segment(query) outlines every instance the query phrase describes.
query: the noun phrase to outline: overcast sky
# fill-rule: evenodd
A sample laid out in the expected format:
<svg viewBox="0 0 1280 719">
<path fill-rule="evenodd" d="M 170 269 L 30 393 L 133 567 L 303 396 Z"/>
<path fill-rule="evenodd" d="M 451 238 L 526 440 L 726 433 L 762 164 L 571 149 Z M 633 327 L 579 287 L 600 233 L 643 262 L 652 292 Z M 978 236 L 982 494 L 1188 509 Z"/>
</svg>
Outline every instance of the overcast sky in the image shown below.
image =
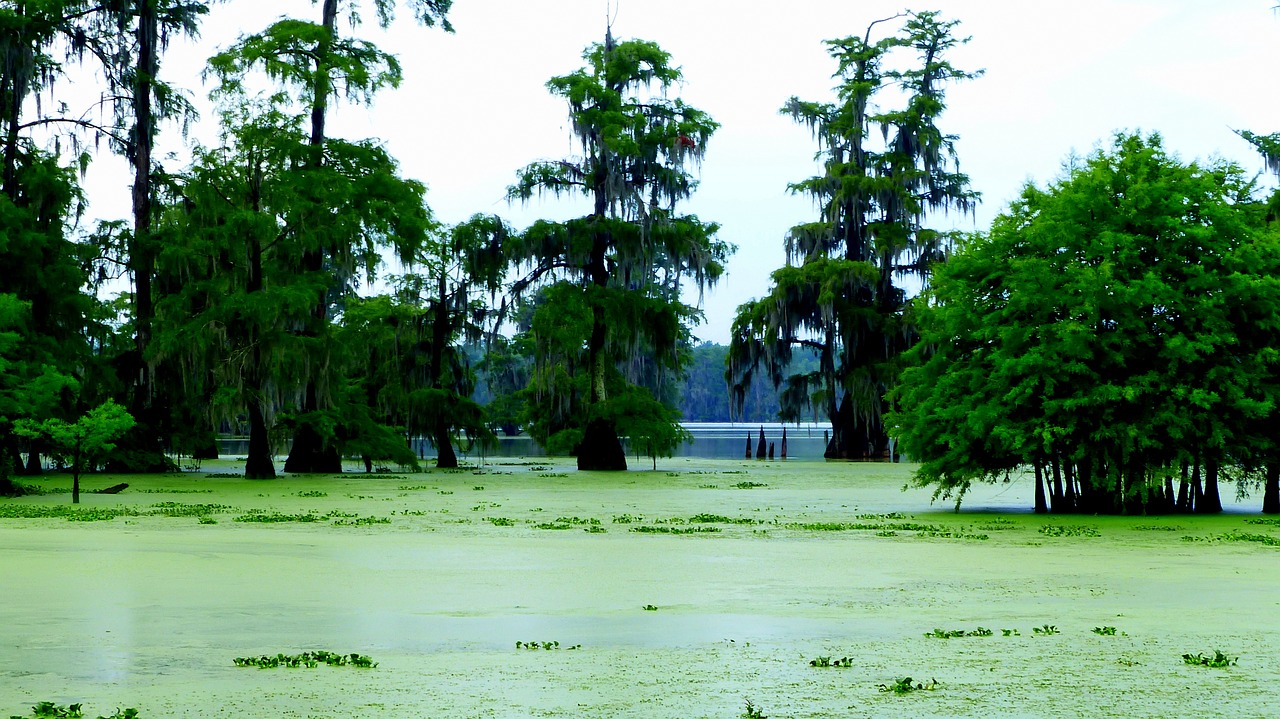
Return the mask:
<svg viewBox="0 0 1280 719">
<path fill-rule="evenodd" d="M 950 0 L 912 9 L 938 9 L 973 40 L 950 56 L 955 66 L 985 72 L 983 78 L 947 87 L 949 108 L 939 122 L 943 130 L 957 135 L 961 166 L 984 197 L 975 218 L 937 218 L 936 226 L 983 230 L 1026 183 L 1053 180 L 1070 152 L 1087 153 L 1121 129 L 1157 131 L 1183 160 L 1223 155 L 1259 172 L 1262 163 L 1232 129 L 1280 132 L 1280 21 L 1270 0 L 1079 0 L 1053 3 L 1012 0 Z M 604 37 L 606 0 L 456 0 L 450 17 L 457 33 L 421 28 L 405 9 L 387 34 L 377 30 L 371 0 L 356 0 L 367 17 L 356 33 L 399 57 L 406 76 L 400 88 L 383 92 L 371 108 L 342 104 L 331 117 L 329 133 L 350 138 L 379 137 L 400 161 L 403 174 L 428 184 L 428 202 L 440 220 L 454 224 L 476 213 L 498 213 L 519 229 L 538 217 L 564 218 L 589 213 L 588 202 L 510 206 L 503 199 L 516 169 L 532 161 L 574 154 L 565 105 L 545 91 L 546 79 L 580 68 L 583 48 Z M 789 5 L 717 0 L 614 0 L 614 37 L 656 40 L 685 71 L 680 96 L 723 125 L 708 145 L 699 188 L 685 210 L 722 225 L 721 237 L 739 247 L 721 284 L 705 297 L 706 324 L 694 330 L 700 339 L 725 343 L 736 305 L 766 293 L 770 273 L 784 263 L 782 239 L 787 227 L 815 218 L 810 201 L 787 194 L 786 184 L 813 174 L 815 144 L 807 131 L 777 113 L 789 96 L 824 101 L 832 98 L 834 64 L 821 41 L 864 33 L 869 22 L 901 12 L 903 4 L 870 0 L 797 0 Z M 233 0 L 213 6 L 197 43 L 174 46 L 161 71 L 164 80 L 189 89 L 197 103 L 205 103 L 199 73 L 205 57 L 245 32 L 257 31 L 284 14 L 318 21 L 319 9 L 307 0 Z M 119 160 L 102 159 L 91 174 L 89 188 L 94 216 L 127 218 L 129 173 Z M 181 137 L 166 132 L 158 153 L 181 152 Z M 214 126 L 206 121 L 191 133 L 206 144 L 215 141 Z"/>
</svg>

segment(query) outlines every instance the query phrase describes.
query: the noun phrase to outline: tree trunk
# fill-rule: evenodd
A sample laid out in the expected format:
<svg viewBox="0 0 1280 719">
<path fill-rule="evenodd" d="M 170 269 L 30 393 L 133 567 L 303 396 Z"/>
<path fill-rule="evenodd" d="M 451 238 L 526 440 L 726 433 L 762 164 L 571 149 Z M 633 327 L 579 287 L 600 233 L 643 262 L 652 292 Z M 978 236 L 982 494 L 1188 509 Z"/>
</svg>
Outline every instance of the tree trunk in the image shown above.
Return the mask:
<svg viewBox="0 0 1280 719">
<path fill-rule="evenodd" d="M 156 119 L 152 103 L 153 88 L 159 68 L 159 22 L 155 0 L 136 0 L 133 7 L 136 20 L 135 37 L 137 48 L 131 99 L 133 112 L 133 123 L 128 154 L 135 173 L 132 191 L 133 230 L 129 243 L 129 269 L 132 273 L 136 363 L 132 380 L 133 396 L 130 409 L 137 423 L 118 444 L 121 449 L 112 465 L 119 472 L 163 472 L 169 469 L 161 442 L 161 419 L 153 407 L 154 377 L 146 356 L 151 340 L 154 315 L 153 281 L 155 256 L 151 235 L 152 211 L 152 161 Z"/>
<path fill-rule="evenodd" d="M 441 468 L 457 468 L 459 463 L 451 441 L 449 428 L 441 422 L 434 430 L 433 441 L 437 451 L 437 458 L 436 467 Z"/>
<path fill-rule="evenodd" d="M 1051 498 L 1051 512 L 1058 513 L 1065 511 L 1061 470 L 1061 460 L 1056 454 L 1052 462 L 1053 484 Z"/>
<path fill-rule="evenodd" d="M 1203 495 L 1201 479 L 1201 466 L 1200 461 L 1198 458 L 1193 465 L 1190 492 L 1190 500 L 1187 511 L 1193 513 L 1198 512 L 1201 506 L 1203 499 Z"/>
<path fill-rule="evenodd" d="M 767 450 L 766 440 L 763 426 L 761 426 L 759 432 L 757 444 L 755 452 L 755 459 L 760 460 L 765 458 Z"/>
<path fill-rule="evenodd" d="M 1175 503 L 1175 511 L 1182 513 L 1190 513 L 1190 496 L 1189 467 L 1188 463 L 1183 462 L 1181 469 L 1181 474 L 1177 496 Z"/>
<path fill-rule="evenodd" d="M 847 393 L 841 400 L 836 415 L 832 418 L 832 436 L 823 455 L 827 459 L 882 459 L 888 449 L 888 437 L 881 422 L 877 419 L 867 419 L 857 411 Z"/>
<path fill-rule="evenodd" d="M 1222 513 L 1222 504 L 1220 499 L 1218 482 L 1220 466 L 1219 460 L 1213 458 L 1206 461 L 1205 483 L 1202 500 L 1197 506 L 1197 513 L 1206 514 Z"/>
<path fill-rule="evenodd" d="M 1065 486 L 1063 500 L 1064 512 L 1075 512 L 1077 508 L 1076 494 L 1074 489 L 1075 479 L 1075 467 L 1073 463 L 1069 462 L 1065 466 L 1065 476 L 1064 480 Z"/>
<path fill-rule="evenodd" d="M 1262 512 L 1268 514 L 1275 514 L 1280 513 L 1280 462 L 1273 461 L 1266 465 L 1265 476 L 1264 494 Z"/>
<path fill-rule="evenodd" d="M 248 403 L 248 411 L 250 422 L 250 430 L 248 454 L 244 476 L 248 479 L 274 479 L 276 475 L 270 447 L 267 427 L 259 398 L 252 398 Z"/>
<path fill-rule="evenodd" d="M 628 470 L 625 453 L 614 426 L 603 419 L 595 419 L 588 424 L 577 452 L 578 470 L 611 471 L 623 471 Z"/>
<path fill-rule="evenodd" d="M 35 440 L 31 440 L 32 444 L 28 454 L 23 473 L 28 476 L 39 476 L 43 474 L 43 467 L 39 448 L 36 445 Z"/>
<path fill-rule="evenodd" d="M 318 168 L 323 164 L 323 150 L 326 139 L 327 100 L 331 90 L 330 76 L 332 47 L 336 39 L 338 0 L 324 0 L 322 8 L 322 25 L 326 31 L 314 50 L 315 72 L 313 80 L 310 115 L 311 125 L 309 167 Z M 341 460 L 335 448 L 328 447 L 313 426 L 302 422 L 297 427 L 284 468 L 287 473 L 341 473 Z M 327 320 L 327 290 L 321 290 L 318 294 L 307 333 L 315 337 L 319 337 Z M 321 272 L 324 268 L 324 251 L 317 246 L 303 250 L 301 262 L 303 271 L 309 273 Z M 307 377 L 301 413 L 308 414 L 320 411 L 319 395 L 314 377 Z M 320 207 L 316 212 L 321 215 L 327 210 Z"/>
<path fill-rule="evenodd" d="M 1035 490 L 1035 505 L 1034 512 L 1037 514 L 1046 514 L 1049 510 L 1046 498 L 1042 463 L 1036 462 L 1034 466 Z"/>
<path fill-rule="evenodd" d="M 290 452 L 283 469 L 289 473 L 342 473 L 341 459 L 336 449 L 327 445 L 317 431 L 308 423 L 300 423 L 296 431 Z"/>
</svg>

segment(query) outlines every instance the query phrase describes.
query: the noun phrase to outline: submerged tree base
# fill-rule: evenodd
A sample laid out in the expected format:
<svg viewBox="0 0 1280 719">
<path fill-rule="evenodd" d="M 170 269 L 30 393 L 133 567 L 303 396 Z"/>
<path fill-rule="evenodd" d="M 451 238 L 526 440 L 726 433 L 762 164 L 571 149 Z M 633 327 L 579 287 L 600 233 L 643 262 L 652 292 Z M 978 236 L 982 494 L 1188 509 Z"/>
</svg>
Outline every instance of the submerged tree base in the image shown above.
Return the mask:
<svg viewBox="0 0 1280 719">
<path fill-rule="evenodd" d="M 624 471 L 628 470 L 625 452 L 614 426 L 609 422 L 597 419 L 588 424 L 582 441 L 579 445 L 577 453 L 578 469 L 585 471 Z"/>
<path fill-rule="evenodd" d="M 284 471 L 290 473 L 342 473 L 341 459 L 334 448 L 325 446 L 319 434 L 308 424 L 300 424 L 297 430 L 291 450 L 284 466 Z"/>
</svg>

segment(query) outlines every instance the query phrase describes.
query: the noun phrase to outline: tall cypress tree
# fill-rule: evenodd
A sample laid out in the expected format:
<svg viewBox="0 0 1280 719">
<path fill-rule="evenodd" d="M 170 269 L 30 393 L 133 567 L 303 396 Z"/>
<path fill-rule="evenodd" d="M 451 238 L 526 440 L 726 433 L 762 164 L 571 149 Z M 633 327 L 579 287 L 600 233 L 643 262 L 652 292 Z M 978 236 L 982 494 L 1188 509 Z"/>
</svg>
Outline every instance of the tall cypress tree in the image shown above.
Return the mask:
<svg viewBox="0 0 1280 719">
<path fill-rule="evenodd" d="M 833 424 L 827 459 L 879 458 L 889 445 L 882 417 L 887 409 L 885 396 L 896 375 L 899 355 L 913 343 L 914 334 L 905 317 L 905 277 L 926 278 L 931 264 L 942 257 L 948 236 L 925 227 L 926 215 L 939 210 L 971 211 L 978 198 L 959 169 L 952 136 L 936 125 L 945 108 L 946 85 L 979 75 L 954 68 L 945 56 L 965 40 L 954 36 L 955 21 L 945 21 L 933 12 L 908 13 L 900 33 L 872 40 L 880 25 L 901 15 L 871 23 L 864 35 L 827 41 L 828 51 L 837 64 L 836 102 L 788 101 L 781 111 L 809 129 L 818 142 L 823 174 L 790 185 L 791 191 L 812 197 L 821 212 L 817 220 L 792 227 L 785 239 L 787 265 L 773 273 L 770 294 L 741 306 L 733 324 L 728 373 L 739 407 L 749 386 L 761 373 L 778 388 L 786 380 L 789 390 L 782 395 L 782 418 L 795 420 L 811 404 L 819 406 Z M 819 355 L 817 370 L 785 376 L 795 349 L 808 348 Z M 907 97 L 901 109 L 881 110 L 874 105 L 880 91 L 894 86 Z M 913 58 L 906 70 L 890 69 L 903 54 Z"/>
<path fill-rule="evenodd" d="M 535 163 L 521 170 L 509 196 L 524 201 L 542 193 L 583 197 L 591 203 L 590 214 L 565 222 L 539 221 L 504 246 L 513 260 L 524 265 L 526 273 L 515 285 L 514 294 L 553 282 L 555 290 L 547 295 L 567 304 L 565 316 L 581 316 L 583 335 L 575 340 L 586 356 L 565 359 L 585 365 L 586 395 L 575 400 L 565 395 L 573 383 L 546 384 L 539 389 L 550 403 L 580 403 L 575 441 L 579 469 L 626 470 L 626 456 L 619 439 L 619 426 L 638 403 L 647 407 L 658 401 L 619 375 L 618 364 L 645 352 L 669 369 L 679 367 L 678 344 L 686 321 L 697 311 L 678 300 L 680 282 L 691 281 L 700 289 L 717 281 L 730 246 L 713 238 L 718 226 L 675 211 L 675 203 L 690 196 L 696 184 L 690 169 L 704 154 L 707 141 L 718 126 L 707 114 L 666 93 L 682 78 L 669 55 L 653 42 L 634 40 L 616 42 L 608 31 L 604 42 L 591 45 L 584 53 L 585 67 L 547 82 L 548 90 L 567 101 L 573 134 L 583 150 L 581 157 Z M 543 366 L 534 378 L 564 376 L 545 366 L 547 357 L 539 357 Z"/>
</svg>

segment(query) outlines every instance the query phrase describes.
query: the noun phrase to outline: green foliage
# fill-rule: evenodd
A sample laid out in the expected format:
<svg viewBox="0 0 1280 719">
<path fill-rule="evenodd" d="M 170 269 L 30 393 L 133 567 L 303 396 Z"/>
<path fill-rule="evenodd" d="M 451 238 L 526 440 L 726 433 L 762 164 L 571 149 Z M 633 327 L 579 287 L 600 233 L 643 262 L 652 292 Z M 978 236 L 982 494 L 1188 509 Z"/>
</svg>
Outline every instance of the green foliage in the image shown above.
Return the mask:
<svg viewBox="0 0 1280 719">
<path fill-rule="evenodd" d="M 540 650 L 549 651 L 562 649 L 559 641 L 515 641 L 515 649 Z M 564 647 L 565 650 L 576 650 L 581 649 L 581 645 L 577 644 Z"/>
<path fill-rule="evenodd" d="M 67 464 L 73 472 L 73 502 L 79 502 L 79 478 L 82 473 L 93 471 L 115 447 L 115 442 L 136 424 L 134 418 L 111 399 L 100 405 L 90 410 L 73 422 L 52 418 L 38 422 L 30 419 L 22 419 L 14 424 L 14 431 L 17 435 L 40 441 L 48 453 Z"/>
<path fill-rule="evenodd" d="M 1182 655 L 1183 663 L 1194 666 L 1201 666 L 1215 668 L 1225 668 L 1238 664 L 1238 658 L 1229 657 L 1220 651 L 1215 650 L 1213 656 L 1206 656 L 1200 652 L 1193 655 L 1188 653 Z"/>
<path fill-rule="evenodd" d="M 906 310 L 902 276 L 925 278 L 947 248 L 948 236 L 923 226 L 925 214 L 938 210 L 970 211 L 978 198 L 957 168 L 953 135 L 944 134 L 935 124 L 945 107 L 944 87 L 950 82 L 977 76 L 954 68 L 944 56 L 964 41 L 953 36 L 954 21 L 943 21 L 935 12 L 907 13 L 900 33 L 872 41 L 875 22 L 864 36 L 827 41 L 829 53 L 837 63 L 836 103 L 820 103 L 791 98 L 781 110 L 814 133 L 823 174 L 790 185 L 792 192 L 811 196 L 819 210 L 820 219 L 793 227 L 785 239 L 787 265 L 773 272 L 769 295 L 741 305 L 733 323 L 727 376 L 740 410 L 748 389 L 760 374 L 776 388 L 782 387 L 780 419 L 795 420 L 811 408 L 831 420 L 833 435 L 826 455 L 831 458 L 880 458 L 889 445 L 881 414 L 887 410 L 885 394 L 896 378 L 900 354 L 915 341 L 914 329 Z M 897 86 L 905 103 L 901 108 L 877 110 L 875 102 L 881 89 Z M 818 367 L 805 371 L 791 366 L 793 354 L 801 348 L 817 353 Z"/>
<path fill-rule="evenodd" d="M 993 636 L 993 631 L 983 627 L 978 627 L 973 630 L 945 630 L 940 628 L 936 628 L 930 632 L 925 633 L 925 637 L 947 639 L 969 637 L 988 637 Z"/>
<path fill-rule="evenodd" d="M 350 666 L 356 668 L 372 669 L 379 665 L 368 656 L 355 653 L 342 654 L 323 650 L 307 651 L 298 654 L 288 655 L 280 653 L 255 657 L 238 657 L 233 660 L 234 665 L 240 667 L 256 667 L 262 669 L 285 667 L 286 668 L 315 668 L 323 664 L 329 666 Z"/>
<path fill-rule="evenodd" d="M 926 682 L 914 682 L 911 677 L 905 677 L 894 681 L 892 684 L 881 684 L 877 685 L 879 691 L 886 693 L 893 693 L 899 695 L 903 695 L 918 691 L 930 691 L 937 690 L 942 685 L 935 679 L 931 679 Z"/>
<path fill-rule="evenodd" d="M 80 719 L 84 716 L 82 704 L 76 703 L 65 705 L 61 705 L 48 701 L 41 701 L 32 707 L 31 717 L 35 719 Z M 136 708 L 117 708 L 114 713 L 106 717 L 100 716 L 96 719 L 137 719 L 139 712 Z M 11 715 L 10 719 L 31 719 L 18 715 Z"/>
<path fill-rule="evenodd" d="M 809 666 L 817 668 L 848 668 L 853 666 L 854 660 L 849 657 L 832 658 L 831 656 L 819 656 L 809 662 Z"/>
<path fill-rule="evenodd" d="M 1102 626 L 1098 627 L 1095 627 L 1090 631 L 1101 636 L 1115 636 L 1117 633 L 1117 628 L 1113 626 Z"/>
<path fill-rule="evenodd" d="M 1280 238 L 1264 232 L 1251 181 L 1232 163 L 1186 164 L 1166 152 L 1159 136 L 1117 135 L 1111 147 L 1076 162 L 1046 190 L 1029 185 L 986 234 L 970 237 L 935 276 L 930 292 L 914 304 L 924 330 L 895 396 L 900 408 L 893 418 L 905 451 L 922 463 L 915 480 L 959 501 L 973 481 L 996 481 L 1021 466 L 1059 467 L 1076 497 L 1054 496 L 1054 509 L 1097 511 L 1160 510 L 1173 506 L 1165 482 L 1186 466 L 1206 467 L 1215 493 L 1218 463 L 1258 464 L 1276 448 L 1270 435 L 1280 334 Z"/>
</svg>

